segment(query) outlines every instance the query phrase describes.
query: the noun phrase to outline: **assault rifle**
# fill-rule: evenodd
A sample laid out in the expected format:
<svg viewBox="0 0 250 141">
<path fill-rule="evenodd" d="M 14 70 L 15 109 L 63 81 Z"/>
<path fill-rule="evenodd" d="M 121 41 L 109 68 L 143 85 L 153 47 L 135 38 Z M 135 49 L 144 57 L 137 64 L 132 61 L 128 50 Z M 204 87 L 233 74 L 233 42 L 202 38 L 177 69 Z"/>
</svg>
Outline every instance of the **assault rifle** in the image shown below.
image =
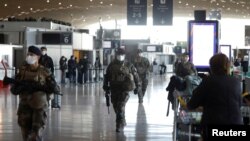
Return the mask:
<svg viewBox="0 0 250 141">
<path fill-rule="evenodd" d="M 44 87 L 37 83 L 33 81 L 23 80 L 18 80 L 11 78 L 7 76 L 7 69 L 4 62 L 3 63 L 3 59 L 1 62 L 3 66 L 5 71 L 5 75 L 3 80 L 3 84 L 6 85 L 13 84 L 19 86 L 15 92 L 12 94 L 18 94 L 22 91 L 26 91 L 31 93 L 35 91 L 36 90 L 44 91 L 46 92 L 44 88 Z M 58 85 L 56 85 L 56 87 L 54 89 L 53 93 L 57 95 L 62 95 L 60 96 L 64 95 L 60 93 L 60 89 Z"/>
<path fill-rule="evenodd" d="M 106 103 L 106 105 L 108 109 L 108 114 L 110 114 L 110 109 L 109 111 L 110 103 L 110 91 L 108 89 L 105 93 Z"/>
<path fill-rule="evenodd" d="M 12 94 L 16 94 L 14 95 L 18 94 L 23 91 L 28 91 L 26 92 L 32 93 L 37 90 L 41 91 L 45 91 L 46 92 L 44 87 L 37 83 L 32 81 L 24 80 L 17 80 L 12 78 L 6 77 L 4 77 L 3 82 L 4 85 L 13 84 L 18 86 L 20 87 L 16 88 L 17 90 Z M 61 96 L 64 94 L 61 94 L 58 88 L 55 88 L 53 93 L 57 95 L 61 95 Z"/>
</svg>

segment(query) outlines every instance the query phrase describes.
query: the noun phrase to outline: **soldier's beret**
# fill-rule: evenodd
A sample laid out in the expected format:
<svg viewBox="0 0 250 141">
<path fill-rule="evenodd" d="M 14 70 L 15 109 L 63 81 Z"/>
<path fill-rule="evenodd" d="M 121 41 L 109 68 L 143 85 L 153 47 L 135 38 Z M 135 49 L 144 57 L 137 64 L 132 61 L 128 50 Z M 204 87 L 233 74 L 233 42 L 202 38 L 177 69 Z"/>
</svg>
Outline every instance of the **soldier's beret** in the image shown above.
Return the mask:
<svg viewBox="0 0 250 141">
<path fill-rule="evenodd" d="M 39 56 L 41 56 L 41 52 L 39 48 L 35 46 L 29 46 L 28 51 L 29 52 L 33 53 Z"/>
<path fill-rule="evenodd" d="M 116 54 L 119 55 L 124 55 L 125 53 L 125 49 L 121 48 L 119 48 L 116 50 Z"/>
</svg>

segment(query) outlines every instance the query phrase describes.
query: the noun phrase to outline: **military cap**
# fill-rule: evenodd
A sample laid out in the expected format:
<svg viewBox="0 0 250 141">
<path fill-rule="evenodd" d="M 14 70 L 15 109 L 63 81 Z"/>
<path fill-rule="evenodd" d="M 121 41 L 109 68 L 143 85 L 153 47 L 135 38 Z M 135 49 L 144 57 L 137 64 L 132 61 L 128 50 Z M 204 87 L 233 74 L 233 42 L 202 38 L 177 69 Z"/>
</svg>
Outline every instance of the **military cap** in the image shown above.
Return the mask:
<svg viewBox="0 0 250 141">
<path fill-rule="evenodd" d="M 41 56 L 41 52 L 39 48 L 35 46 L 29 46 L 28 51 L 29 52 L 33 53 L 39 56 Z"/>
<path fill-rule="evenodd" d="M 116 50 L 116 54 L 119 55 L 124 55 L 125 53 L 125 49 L 121 48 L 119 48 Z"/>
</svg>

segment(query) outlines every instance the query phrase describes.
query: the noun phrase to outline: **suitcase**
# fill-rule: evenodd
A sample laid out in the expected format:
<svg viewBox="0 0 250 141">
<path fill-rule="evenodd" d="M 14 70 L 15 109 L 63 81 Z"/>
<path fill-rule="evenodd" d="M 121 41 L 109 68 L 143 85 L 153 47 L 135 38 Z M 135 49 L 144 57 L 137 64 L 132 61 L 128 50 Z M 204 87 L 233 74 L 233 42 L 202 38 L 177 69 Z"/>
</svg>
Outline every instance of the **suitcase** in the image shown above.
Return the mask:
<svg viewBox="0 0 250 141">
<path fill-rule="evenodd" d="M 61 95 L 54 94 L 54 97 L 51 102 L 51 108 L 57 108 L 61 109 Z"/>
</svg>

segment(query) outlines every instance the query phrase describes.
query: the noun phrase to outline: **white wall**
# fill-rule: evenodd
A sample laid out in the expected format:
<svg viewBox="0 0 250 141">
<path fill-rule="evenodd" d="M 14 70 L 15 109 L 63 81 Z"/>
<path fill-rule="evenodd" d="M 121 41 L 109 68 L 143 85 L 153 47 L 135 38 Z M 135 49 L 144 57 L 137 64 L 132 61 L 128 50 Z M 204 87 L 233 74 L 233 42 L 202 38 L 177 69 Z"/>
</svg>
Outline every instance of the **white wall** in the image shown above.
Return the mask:
<svg viewBox="0 0 250 141">
<path fill-rule="evenodd" d="M 6 60 L 8 65 L 8 68 L 11 69 L 13 68 L 13 49 L 16 48 L 21 48 L 21 46 L 10 45 L 6 45 L 0 44 L 0 62 L 3 59 L 5 59 L 4 56 L 8 57 L 7 58 Z M 5 73 L 4 72 L 2 64 L 0 64 L 0 80 L 2 80 L 4 76 Z M 11 70 L 8 70 L 8 76 L 11 77 L 13 75 Z"/>
<path fill-rule="evenodd" d="M 93 36 L 85 33 L 73 33 L 73 49 L 79 50 L 83 50 L 90 51 L 94 50 L 94 43 Z"/>
</svg>

